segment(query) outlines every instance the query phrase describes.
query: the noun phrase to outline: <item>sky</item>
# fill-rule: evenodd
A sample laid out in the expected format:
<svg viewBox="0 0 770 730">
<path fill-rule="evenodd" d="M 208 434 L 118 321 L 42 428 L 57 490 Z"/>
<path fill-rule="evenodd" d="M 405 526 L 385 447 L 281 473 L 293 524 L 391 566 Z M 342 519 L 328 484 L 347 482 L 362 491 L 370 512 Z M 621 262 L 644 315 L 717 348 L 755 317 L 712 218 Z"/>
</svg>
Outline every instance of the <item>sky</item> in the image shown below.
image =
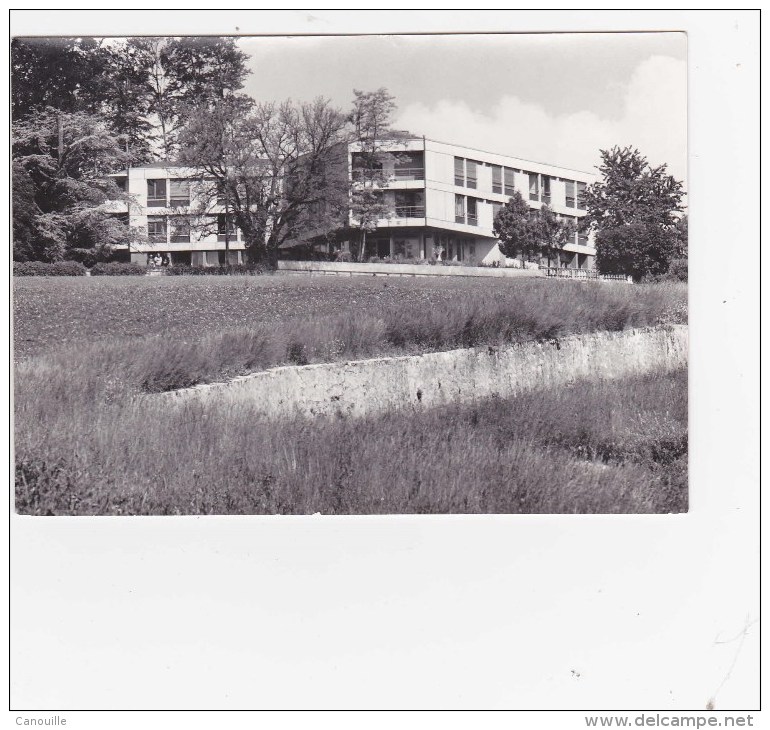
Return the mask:
<svg viewBox="0 0 770 730">
<path fill-rule="evenodd" d="M 421 136 L 592 172 L 599 161 L 599 151 L 616 145 L 637 147 L 653 165 L 667 163 L 670 174 L 687 182 L 687 43 L 685 33 L 567 33 L 555 34 L 336 36 L 241 38 L 238 45 L 250 56 L 251 73 L 244 90 L 260 102 L 288 98 L 305 101 L 322 95 L 344 110 L 350 108 L 354 89 L 369 90 L 385 87 L 395 96 L 398 107 L 393 126 Z"/>
</svg>

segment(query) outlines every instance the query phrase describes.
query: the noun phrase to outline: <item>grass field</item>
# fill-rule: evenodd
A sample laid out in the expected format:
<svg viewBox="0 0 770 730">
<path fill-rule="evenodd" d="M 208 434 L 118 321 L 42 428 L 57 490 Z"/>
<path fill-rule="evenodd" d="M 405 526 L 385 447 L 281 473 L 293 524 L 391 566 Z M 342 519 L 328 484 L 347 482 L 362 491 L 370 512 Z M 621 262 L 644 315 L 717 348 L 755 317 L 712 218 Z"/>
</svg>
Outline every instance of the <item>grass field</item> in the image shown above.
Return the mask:
<svg viewBox="0 0 770 730">
<path fill-rule="evenodd" d="M 668 375 L 575 385 L 562 390 L 538 392 L 508 400 L 490 399 L 471 406 L 451 406 L 409 415 L 395 414 L 359 420 L 332 418 L 271 423 L 260 418 L 257 405 L 241 405 L 235 411 L 191 401 L 170 406 L 151 397 L 105 404 L 97 410 L 59 415 L 43 429 L 23 431 L 17 438 L 16 506 L 19 512 L 35 514 L 274 514 L 489 513 L 635 513 L 683 511 L 687 504 L 687 377 L 685 371 Z"/>
<path fill-rule="evenodd" d="M 318 279 L 275 275 L 260 277 L 189 277 L 127 278 L 17 279 L 14 291 L 14 338 L 17 361 L 26 361 L 18 375 L 46 380 L 61 371 L 94 380 L 113 374 L 132 388 L 155 392 L 223 379 L 278 365 L 344 360 L 442 350 L 459 347 L 555 338 L 568 334 L 684 321 L 686 317 L 686 287 L 682 285 L 632 286 L 621 284 L 556 281 L 459 279 L 451 282 L 407 279 L 388 281 L 376 278 Z"/>
<path fill-rule="evenodd" d="M 406 418 L 401 413 L 358 421 L 329 420 L 265 423 L 253 407 L 228 411 L 191 402 L 173 406 L 148 394 L 282 364 L 327 361 L 556 337 L 572 333 L 686 320 L 686 286 L 526 280 L 315 279 L 277 275 L 270 277 L 218 277 L 19 279 L 14 283 L 16 505 L 19 512 L 38 514 L 334 513 L 433 512 L 632 512 L 679 511 L 686 506 L 686 374 L 611 383 L 583 383 L 566 390 L 430 411 Z"/>
</svg>

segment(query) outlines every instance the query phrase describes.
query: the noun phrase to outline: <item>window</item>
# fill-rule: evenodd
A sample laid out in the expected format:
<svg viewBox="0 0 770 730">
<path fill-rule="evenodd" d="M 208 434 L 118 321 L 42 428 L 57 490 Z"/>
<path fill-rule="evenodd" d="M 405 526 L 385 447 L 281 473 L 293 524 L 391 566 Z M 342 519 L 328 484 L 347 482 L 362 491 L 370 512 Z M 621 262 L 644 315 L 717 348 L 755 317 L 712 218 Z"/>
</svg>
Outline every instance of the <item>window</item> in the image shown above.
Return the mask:
<svg viewBox="0 0 770 730">
<path fill-rule="evenodd" d="M 551 201 L 551 177 L 544 175 L 542 177 L 542 202 L 550 205 Z"/>
<path fill-rule="evenodd" d="M 171 242 L 190 242 L 190 224 L 188 220 L 184 219 L 177 220 L 173 220 L 172 223 Z"/>
<path fill-rule="evenodd" d="M 170 206 L 177 207 L 189 206 L 190 202 L 190 180 L 170 180 Z"/>
<path fill-rule="evenodd" d="M 165 216 L 148 216 L 148 223 L 147 228 L 148 232 L 148 236 L 151 241 L 163 242 L 167 242 L 167 221 Z"/>
<path fill-rule="evenodd" d="M 466 167 L 467 168 L 466 175 L 466 184 L 468 188 L 477 189 L 477 162 L 472 160 L 467 160 Z"/>
<path fill-rule="evenodd" d="M 236 239 L 236 229 L 234 220 L 232 216 L 227 216 L 224 214 L 217 214 L 217 232 L 219 241 L 226 241 L 228 238 L 231 242 Z"/>
<path fill-rule="evenodd" d="M 514 170 L 510 168 L 504 168 L 504 194 L 507 196 L 511 196 L 515 193 L 514 180 Z"/>
<path fill-rule="evenodd" d="M 465 223 L 465 196 L 457 194 L 455 196 L 455 223 Z"/>
<path fill-rule="evenodd" d="M 497 202 L 493 202 L 491 203 L 492 209 L 492 216 L 493 222 L 499 212 L 502 208 L 504 204 Z"/>
<path fill-rule="evenodd" d="M 166 193 L 166 180 L 164 179 L 147 180 L 147 203 L 148 207 L 165 207 L 167 202 Z"/>
<path fill-rule="evenodd" d="M 464 158 L 454 157 L 454 181 L 455 185 L 460 186 L 465 186 L 465 172 L 464 168 L 465 162 Z"/>
<path fill-rule="evenodd" d="M 575 192 L 575 188 L 576 182 L 568 180 L 565 183 L 565 203 L 566 207 L 574 208 L 576 203 Z"/>
<path fill-rule="evenodd" d="M 216 204 L 219 205 L 224 206 L 228 203 L 227 196 L 224 181 L 216 181 Z"/>
<path fill-rule="evenodd" d="M 396 216 L 402 218 L 407 217 L 419 218 L 424 217 L 425 213 L 424 198 L 421 192 L 415 191 L 395 191 L 395 202 Z"/>
<path fill-rule="evenodd" d="M 529 179 L 529 197 L 530 201 L 539 201 L 540 197 L 539 195 L 540 191 L 539 184 L 539 175 L 535 173 L 528 173 Z"/>
<path fill-rule="evenodd" d="M 394 165 L 394 175 L 397 180 L 420 180 L 424 179 L 424 164 L 422 152 L 407 152 L 396 155 Z"/>
<path fill-rule="evenodd" d="M 577 182 L 577 208 L 580 210 L 585 210 L 586 208 L 585 195 L 587 186 L 585 182 Z"/>
<path fill-rule="evenodd" d="M 477 215 L 477 199 L 472 197 L 467 197 L 467 223 L 470 225 L 477 225 L 478 220 Z"/>
<path fill-rule="evenodd" d="M 492 165 L 492 193 L 502 193 L 502 167 L 497 165 Z"/>
<path fill-rule="evenodd" d="M 579 245 L 585 246 L 589 246 L 588 231 L 581 223 L 585 223 L 584 219 L 577 219 L 578 226 L 577 237 Z"/>
</svg>

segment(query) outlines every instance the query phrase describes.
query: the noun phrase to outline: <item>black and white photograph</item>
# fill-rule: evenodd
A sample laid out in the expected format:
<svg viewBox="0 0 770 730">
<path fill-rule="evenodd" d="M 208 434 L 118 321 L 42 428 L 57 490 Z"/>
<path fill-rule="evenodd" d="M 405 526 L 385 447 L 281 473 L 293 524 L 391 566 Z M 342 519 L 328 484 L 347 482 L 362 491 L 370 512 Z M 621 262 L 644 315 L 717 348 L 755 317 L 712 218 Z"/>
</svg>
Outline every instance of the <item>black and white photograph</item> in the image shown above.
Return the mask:
<svg viewBox="0 0 770 730">
<path fill-rule="evenodd" d="M 19 37 L 12 40 L 14 329 L 16 420 L 16 510 L 33 515 L 528 513 L 666 513 L 687 511 L 687 37 L 679 31 L 648 34 L 444 35 L 340 37 Z M 538 58 L 537 75 L 525 71 Z"/>
<path fill-rule="evenodd" d="M 718 715 L 721 725 L 752 726 L 759 703 L 759 156 L 759 13 L 752 11 L 133 10 L 11 10 L 9 77 L 10 692 L 11 724 L 135 728 L 138 720 L 122 711 L 149 710 L 147 729 L 166 727 L 163 711 L 187 711 L 186 728 L 221 725 L 198 710 L 518 710 L 529 728 L 663 725 L 692 725 Z M 467 727 L 469 718 L 445 716 L 441 727 Z M 368 726 L 368 719 L 350 717 L 339 728 Z"/>
</svg>

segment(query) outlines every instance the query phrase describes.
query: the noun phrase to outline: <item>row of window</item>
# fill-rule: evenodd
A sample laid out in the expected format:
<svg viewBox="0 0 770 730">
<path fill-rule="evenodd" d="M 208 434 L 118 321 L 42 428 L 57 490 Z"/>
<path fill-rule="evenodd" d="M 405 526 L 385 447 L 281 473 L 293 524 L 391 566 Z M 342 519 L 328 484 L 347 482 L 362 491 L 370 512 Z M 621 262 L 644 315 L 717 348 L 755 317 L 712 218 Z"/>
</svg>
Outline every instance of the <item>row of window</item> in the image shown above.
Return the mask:
<svg viewBox="0 0 770 730">
<path fill-rule="evenodd" d="M 492 176 L 492 192 L 511 196 L 515 193 L 514 173 L 528 176 L 529 200 L 551 204 L 551 176 L 519 170 L 499 165 L 490 164 Z M 455 185 L 473 189 L 477 189 L 478 181 L 478 167 L 486 164 L 474 160 L 458 157 L 454 157 L 454 181 Z M 565 200 L 565 206 L 585 211 L 585 204 L 584 197 L 587 183 L 565 180 L 566 193 Z"/>
<path fill-rule="evenodd" d="M 478 205 L 483 202 L 492 206 L 492 221 L 496 216 L 504 204 L 494 201 L 486 201 L 470 196 L 466 196 L 459 194 L 455 194 L 455 222 L 468 225 L 478 225 Z M 574 243 L 575 242 L 581 245 L 588 245 L 588 234 L 582 231 L 577 231 Z M 559 216 L 563 219 L 570 219 L 577 225 L 579 218 L 570 216 Z"/>
<path fill-rule="evenodd" d="M 156 215 L 148 216 L 147 230 L 149 239 L 155 242 L 164 242 L 169 241 L 174 243 L 191 241 L 192 229 L 190 219 Z M 219 241 L 236 240 L 237 236 L 237 230 L 233 218 L 224 214 L 208 216 L 195 227 L 199 237 L 202 238 L 216 231 Z"/>
</svg>

